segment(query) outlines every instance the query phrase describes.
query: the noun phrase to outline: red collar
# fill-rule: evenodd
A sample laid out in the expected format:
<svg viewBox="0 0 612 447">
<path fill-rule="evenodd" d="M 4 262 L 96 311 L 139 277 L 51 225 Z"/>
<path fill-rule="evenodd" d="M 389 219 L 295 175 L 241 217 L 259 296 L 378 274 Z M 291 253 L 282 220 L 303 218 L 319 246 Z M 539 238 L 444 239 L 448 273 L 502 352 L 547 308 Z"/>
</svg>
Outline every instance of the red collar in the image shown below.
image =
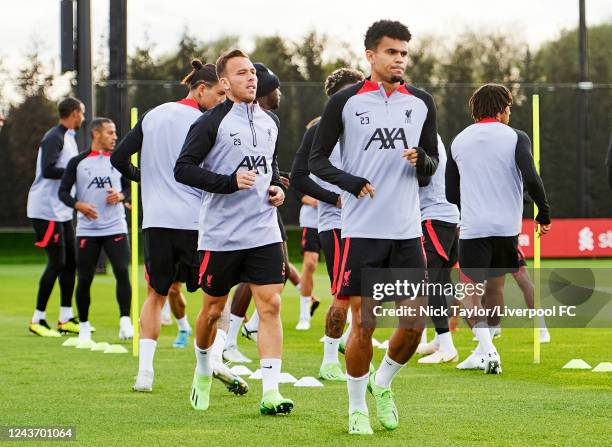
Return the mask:
<svg viewBox="0 0 612 447">
<path fill-rule="evenodd" d="M 177 103 L 192 107 L 196 109 L 200 110 L 199 104 L 193 99 L 189 98 L 185 98 L 178 101 L 177 102 Z"/>
<path fill-rule="evenodd" d="M 495 118 L 490 118 L 490 117 L 488 118 L 484 118 L 476 122 L 476 124 L 484 123 L 499 122 L 501 122 Z"/>
<path fill-rule="evenodd" d="M 375 91 L 379 91 L 380 89 L 379 83 L 375 82 L 368 78 L 364 82 L 357 94 L 365 93 Z M 395 91 L 402 94 L 413 95 L 407 90 L 405 81 L 401 81 L 400 86 L 393 91 L 386 93 L 387 97 L 390 97 Z"/>
<path fill-rule="evenodd" d="M 107 152 L 102 151 L 90 150 L 88 157 L 93 157 L 97 156 L 102 155 L 109 157 L 111 156 L 111 155 L 110 151 L 105 151 Z"/>
</svg>

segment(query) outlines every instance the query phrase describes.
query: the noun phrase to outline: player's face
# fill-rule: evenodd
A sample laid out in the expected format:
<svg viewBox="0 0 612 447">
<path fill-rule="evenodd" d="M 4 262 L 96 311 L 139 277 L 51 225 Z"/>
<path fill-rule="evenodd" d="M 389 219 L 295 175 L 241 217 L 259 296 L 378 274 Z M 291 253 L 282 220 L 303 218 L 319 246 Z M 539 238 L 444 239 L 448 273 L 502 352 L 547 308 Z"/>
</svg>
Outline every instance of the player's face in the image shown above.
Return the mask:
<svg viewBox="0 0 612 447">
<path fill-rule="evenodd" d="M 240 57 L 234 57 L 227 62 L 224 76 L 220 78 L 220 82 L 224 88 L 235 100 L 240 102 L 251 103 L 255 100 L 256 96 L 257 83 L 256 70 L 252 63 L 248 58 Z"/>
<path fill-rule="evenodd" d="M 371 66 L 372 73 L 377 75 L 380 80 L 390 83 L 395 83 L 400 81 L 406 69 L 408 60 L 408 42 L 384 36 L 375 50 L 366 50 L 366 56 Z"/>
<path fill-rule="evenodd" d="M 85 108 L 83 104 L 81 104 L 79 109 L 73 111 L 71 115 L 72 120 L 73 124 L 73 129 L 75 129 L 76 130 L 80 128 L 85 120 Z"/>
<path fill-rule="evenodd" d="M 225 92 L 219 82 L 209 87 L 204 84 L 198 85 L 197 91 L 195 97 L 200 107 L 206 110 L 213 108 L 217 105 L 225 100 Z"/>
<path fill-rule="evenodd" d="M 117 139 L 116 128 L 114 123 L 103 123 L 102 127 L 97 130 L 93 132 L 93 138 L 99 145 L 103 150 L 109 151 L 113 149 L 115 145 Z"/>
<path fill-rule="evenodd" d="M 273 91 L 266 96 L 266 101 L 268 110 L 275 110 L 279 108 L 281 100 L 282 94 L 279 87 L 277 89 Z"/>
</svg>

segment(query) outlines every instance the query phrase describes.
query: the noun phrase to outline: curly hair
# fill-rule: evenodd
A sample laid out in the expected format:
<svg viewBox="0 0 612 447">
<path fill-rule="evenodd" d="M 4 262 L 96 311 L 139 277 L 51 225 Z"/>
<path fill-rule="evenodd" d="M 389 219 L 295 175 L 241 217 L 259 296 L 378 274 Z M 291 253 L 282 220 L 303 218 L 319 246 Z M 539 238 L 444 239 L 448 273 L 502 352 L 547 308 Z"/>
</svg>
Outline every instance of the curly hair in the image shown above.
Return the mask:
<svg viewBox="0 0 612 447">
<path fill-rule="evenodd" d="M 375 50 L 382 39 L 386 37 L 408 42 L 411 40 L 411 34 L 407 27 L 399 21 L 383 20 L 379 20 L 371 25 L 366 32 L 364 40 L 364 45 L 367 50 Z"/>
<path fill-rule="evenodd" d="M 507 106 L 511 106 L 513 101 L 512 95 L 509 89 L 500 84 L 488 83 L 478 88 L 472 95 L 469 100 L 469 104 L 472 118 L 476 121 L 486 118 L 496 118 L 498 113 L 503 113 Z"/>
<path fill-rule="evenodd" d="M 346 86 L 362 81 L 365 77 L 363 73 L 358 70 L 350 68 L 339 68 L 331 73 L 325 80 L 324 90 L 327 96 L 331 96 Z"/>
</svg>

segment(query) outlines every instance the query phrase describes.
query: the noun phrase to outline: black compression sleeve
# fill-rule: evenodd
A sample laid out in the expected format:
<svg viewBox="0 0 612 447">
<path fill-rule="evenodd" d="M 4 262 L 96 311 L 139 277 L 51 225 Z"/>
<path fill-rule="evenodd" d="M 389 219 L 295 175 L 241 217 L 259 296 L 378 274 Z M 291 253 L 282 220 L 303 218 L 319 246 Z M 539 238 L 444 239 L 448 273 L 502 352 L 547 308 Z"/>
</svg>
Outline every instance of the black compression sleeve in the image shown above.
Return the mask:
<svg viewBox="0 0 612 447">
<path fill-rule="evenodd" d="M 313 180 L 309 175 L 310 173 L 308 165 L 308 161 L 315 133 L 318 125 L 315 125 L 306 130 L 300 146 L 295 155 L 291 173 L 291 182 L 293 187 L 299 192 L 332 205 L 336 205 L 339 195 L 322 187 Z"/>
<path fill-rule="evenodd" d="M 266 111 L 267 114 L 272 118 L 275 123 L 277 127 L 277 138 L 275 144 L 275 148 L 272 160 L 271 169 L 272 167 L 272 176 L 270 185 L 278 186 L 285 191 L 286 189 L 282 183 L 280 177 L 280 172 L 278 166 L 278 161 L 277 157 L 280 135 L 280 123 L 278 118 L 273 112 Z"/>
<path fill-rule="evenodd" d="M 350 87 L 333 95 L 326 106 L 319 124 L 319 126 L 315 134 L 309 161 L 309 167 L 311 172 L 320 178 L 330 183 L 338 186 L 342 189 L 351 193 L 357 197 L 364 186 L 369 183 L 368 179 L 355 176 L 333 166 L 329 159 L 330 154 L 331 154 L 343 131 L 342 111 L 349 98 L 364 84 L 360 83 L 353 87 Z"/>
<path fill-rule="evenodd" d="M 41 150 L 41 168 L 43 177 L 49 179 L 61 179 L 64 172 L 64 168 L 57 167 L 56 164 L 58 160 L 64 144 L 64 133 L 56 132 L 52 131 L 52 134 L 50 134 L 43 139 L 40 146 Z"/>
<path fill-rule="evenodd" d="M 127 179 L 138 182 L 140 181 L 140 169 L 131 162 L 131 156 L 141 150 L 143 141 L 143 136 L 142 123 L 144 116 L 138 121 L 135 127 L 131 129 L 114 150 L 111 156 L 111 164 Z"/>
<path fill-rule="evenodd" d="M 607 164 L 608 180 L 610 189 L 612 189 L 612 133 L 611 131 L 610 137 L 608 151 L 606 163 Z"/>
<path fill-rule="evenodd" d="M 124 196 L 124 202 L 131 203 L 131 183 L 129 179 L 122 175 L 121 179 L 122 191 L 121 191 Z"/>
<path fill-rule="evenodd" d="M 531 197 L 538 207 L 538 215 L 536 218 L 537 222 L 545 225 L 550 223 L 550 209 L 543 183 L 537 171 L 532 157 L 530 140 L 526 133 L 520 130 L 516 130 L 518 137 L 515 155 L 515 159 L 517 166 L 521 173 L 525 187 Z"/>
<path fill-rule="evenodd" d="M 69 162 L 63 173 L 58 191 L 58 198 L 67 206 L 73 208 L 77 201 L 71 194 L 71 190 L 76 181 L 78 163 L 84 158 L 82 153 L 77 156 L 72 158 Z"/>
<path fill-rule="evenodd" d="M 213 193 L 229 194 L 238 190 L 236 175 L 223 175 L 199 167 L 214 146 L 219 120 L 212 112 L 218 109 L 213 109 L 198 118 L 190 128 L 180 154 L 175 164 L 174 173 L 175 181 Z"/>
<path fill-rule="evenodd" d="M 446 197 L 447 201 L 456 205 L 460 208 L 460 176 L 457 164 L 456 163 L 452 156 L 452 152 L 449 151 L 447 159 L 446 167 L 445 172 L 445 187 Z"/>
<path fill-rule="evenodd" d="M 420 186 L 426 181 L 422 177 L 430 177 L 434 175 L 439 161 L 437 133 L 437 116 L 435 104 L 433 98 L 429 93 L 411 86 L 407 86 L 408 90 L 423 101 L 427 107 L 427 115 L 420 134 L 419 145 L 416 149 L 418 153 L 416 168 Z"/>
</svg>

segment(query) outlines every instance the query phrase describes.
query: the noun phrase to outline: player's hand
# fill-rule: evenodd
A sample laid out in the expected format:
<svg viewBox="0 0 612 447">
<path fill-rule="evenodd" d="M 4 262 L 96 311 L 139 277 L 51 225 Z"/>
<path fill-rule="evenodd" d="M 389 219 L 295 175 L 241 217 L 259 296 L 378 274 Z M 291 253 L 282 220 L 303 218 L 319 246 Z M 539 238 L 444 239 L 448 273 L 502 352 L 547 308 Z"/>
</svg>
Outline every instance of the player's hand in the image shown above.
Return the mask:
<svg viewBox="0 0 612 447">
<path fill-rule="evenodd" d="M 301 200 L 303 204 L 316 208 L 318 207 L 318 201 L 312 197 L 305 195 L 304 195 Z"/>
<path fill-rule="evenodd" d="M 335 208 L 341 209 L 342 207 L 342 203 L 341 196 L 339 195 L 335 206 L 337 207 Z"/>
<path fill-rule="evenodd" d="M 284 191 L 280 187 L 273 185 L 271 186 L 270 186 L 268 190 L 269 194 L 269 199 L 270 203 L 276 207 L 277 207 L 283 204 L 285 196 Z"/>
<path fill-rule="evenodd" d="M 249 171 L 241 171 L 236 173 L 236 177 L 237 185 L 239 189 L 251 189 L 255 182 L 256 178 L 256 171 L 253 170 Z"/>
<path fill-rule="evenodd" d="M 126 209 L 131 211 L 132 207 L 131 203 L 129 202 L 124 202 L 124 206 Z"/>
<path fill-rule="evenodd" d="M 290 186 L 290 179 L 286 177 L 282 176 L 280 176 L 280 178 L 281 182 L 286 189 L 288 189 Z"/>
<path fill-rule="evenodd" d="M 125 199 L 124 194 L 120 192 L 118 192 L 113 188 L 108 188 L 107 191 L 108 195 L 106 199 L 106 203 L 112 205 L 119 203 Z"/>
<path fill-rule="evenodd" d="M 545 224 L 540 224 L 539 222 L 535 221 L 535 230 L 538 235 L 543 236 L 541 235 L 545 235 L 550 231 L 552 224 L 552 223 L 544 225 Z"/>
<path fill-rule="evenodd" d="M 370 183 L 366 183 L 368 184 L 364 185 L 360 192 L 358 196 L 358 198 L 362 198 L 368 195 L 373 199 L 375 194 L 375 189 Z"/>
<path fill-rule="evenodd" d="M 80 212 L 89 220 L 94 220 L 98 218 L 98 216 L 95 205 L 81 202 L 77 202 L 75 205 L 75 209 Z"/>
<path fill-rule="evenodd" d="M 418 158 L 418 152 L 416 149 L 412 148 L 413 149 L 404 149 L 403 152 L 403 158 L 404 158 L 408 161 L 409 161 L 412 166 L 416 166 Z"/>
</svg>

